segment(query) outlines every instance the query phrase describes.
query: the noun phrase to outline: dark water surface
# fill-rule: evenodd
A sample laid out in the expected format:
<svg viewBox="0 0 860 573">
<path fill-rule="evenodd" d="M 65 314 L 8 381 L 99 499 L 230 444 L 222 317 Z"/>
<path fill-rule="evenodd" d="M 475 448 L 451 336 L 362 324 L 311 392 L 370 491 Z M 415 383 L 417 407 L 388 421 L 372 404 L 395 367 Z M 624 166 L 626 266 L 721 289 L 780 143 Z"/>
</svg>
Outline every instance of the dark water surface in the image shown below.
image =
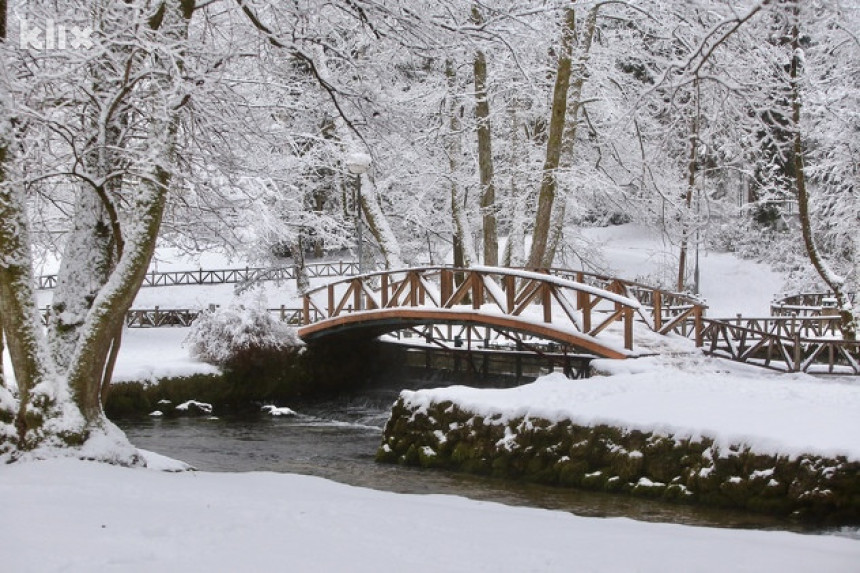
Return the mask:
<svg viewBox="0 0 860 573">
<path fill-rule="evenodd" d="M 397 390 L 377 390 L 331 400 L 291 406 L 299 415 L 288 417 L 259 416 L 198 418 L 123 420 L 117 422 L 136 446 L 187 462 L 199 470 L 221 472 L 269 471 L 312 475 L 351 485 L 402 493 L 421 494 L 449 494 L 502 503 L 568 511 L 582 516 L 627 517 L 640 520 L 723 527 L 777 529 L 809 531 L 787 522 L 747 513 L 677 505 L 616 495 L 520 483 L 437 470 L 411 468 L 375 463 L 374 458 L 390 408 L 397 395 Z"/>
</svg>

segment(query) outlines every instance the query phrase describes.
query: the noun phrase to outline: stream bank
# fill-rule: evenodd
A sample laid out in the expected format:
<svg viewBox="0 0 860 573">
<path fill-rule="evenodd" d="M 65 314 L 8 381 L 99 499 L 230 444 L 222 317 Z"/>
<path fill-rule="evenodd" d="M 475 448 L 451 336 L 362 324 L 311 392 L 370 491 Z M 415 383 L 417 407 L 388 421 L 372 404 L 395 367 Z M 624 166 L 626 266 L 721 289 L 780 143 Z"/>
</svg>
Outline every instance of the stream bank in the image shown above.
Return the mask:
<svg viewBox="0 0 860 573">
<path fill-rule="evenodd" d="M 588 425 L 521 415 L 507 419 L 499 414 L 489 417 L 465 409 L 450 401 L 410 404 L 402 395 L 393 407 L 376 461 L 431 468 L 441 468 L 500 478 L 615 493 L 679 503 L 738 509 L 823 525 L 860 525 L 860 463 L 844 458 L 807 454 L 796 456 L 757 453 L 749 447 L 735 443 L 724 449 L 706 435 L 694 438 L 653 431 L 632 430 L 605 424 Z"/>
</svg>

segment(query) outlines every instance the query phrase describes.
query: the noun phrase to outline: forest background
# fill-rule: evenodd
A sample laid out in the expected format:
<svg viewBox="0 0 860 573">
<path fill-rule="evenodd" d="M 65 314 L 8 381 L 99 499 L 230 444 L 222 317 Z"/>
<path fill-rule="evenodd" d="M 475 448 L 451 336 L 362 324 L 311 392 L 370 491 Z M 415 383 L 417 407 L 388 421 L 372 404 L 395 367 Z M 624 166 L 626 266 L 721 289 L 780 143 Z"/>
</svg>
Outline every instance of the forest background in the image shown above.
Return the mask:
<svg viewBox="0 0 860 573">
<path fill-rule="evenodd" d="M 860 203 L 857 192 L 860 146 L 860 5 L 850 0 L 467 1 L 361 0 L 266 2 L 251 0 L 65 0 L 27 2 L 2 0 L 0 104 L 0 328 L 14 365 L 17 390 L 0 385 L 0 450 L 13 454 L 56 445 L 76 447 L 110 431 L 101 406 L 121 341 L 123 321 L 158 245 L 196 251 L 217 249 L 254 264 L 297 264 L 363 243 L 357 254 L 368 267 L 442 263 L 603 269 L 599 250 L 581 239 L 579 228 L 632 221 L 659 231 L 678 256 L 652 277 L 627 277 L 680 291 L 697 290 L 693 252 L 702 245 L 768 261 L 790 272 L 792 289 L 833 292 L 846 338 L 856 337 L 857 320 L 849 295 L 860 281 Z M 33 281 L 39 258 L 48 255 L 62 258 L 47 333 L 36 310 Z"/>
</svg>

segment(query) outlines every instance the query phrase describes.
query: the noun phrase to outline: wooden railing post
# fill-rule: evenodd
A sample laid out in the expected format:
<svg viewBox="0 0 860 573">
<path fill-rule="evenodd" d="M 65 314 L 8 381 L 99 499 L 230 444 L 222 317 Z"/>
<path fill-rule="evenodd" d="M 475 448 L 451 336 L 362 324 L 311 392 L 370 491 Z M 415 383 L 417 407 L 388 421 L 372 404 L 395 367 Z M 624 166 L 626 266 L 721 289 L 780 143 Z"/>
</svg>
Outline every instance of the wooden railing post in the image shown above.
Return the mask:
<svg viewBox="0 0 860 573">
<path fill-rule="evenodd" d="M 589 293 L 581 292 L 583 299 L 581 308 L 582 314 L 583 332 L 587 333 L 591 331 L 591 305 Z"/>
<path fill-rule="evenodd" d="M 389 298 L 389 275 L 386 273 L 381 275 L 381 299 L 382 307 L 385 308 L 388 306 Z"/>
<path fill-rule="evenodd" d="M 549 284 L 545 284 L 541 286 L 541 303 L 543 307 L 543 319 L 545 323 L 552 323 L 552 307 L 551 288 Z"/>
<path fill-rule="evenodd" d="M 303 325 L 307 325 L 311 323 L 310 316 L 310 297 L 307 295 L 303 295 Z"/>
<path fill-rule="evenodd" d="M 515 306 L 516 290 L 516 281 L 514 275 L 506 275 L 504 278 L 504 284 L 506 295 L 506 307 L 505 312 L 509 314 L 513 312 Z"/>
<path fill-rule="evenodd" d="M 694 313 L 694 326 L 695 344 L 697 348 L 701 348 L 703 345 L 703 324 L 702 307 L 699 305 L 695 305 L 693 315 Z"/>
<path fill-rule="evenodd" d="M 662 328 L 662 291 L 658 290 L 653 290 L 653 318 L 655 331 L 659 333 Z"/>
<path fill-rule="evenodd" d="M 440 272 L 440 293 L 441 297 L 440 304 L 440 308 L 445 308 L 454 292 L 454 278 L 453 271 L 447 268 L 443 268 Z"/>
<path fill-rule="evenodd" d="M 792 371 L 797 372 L 801 370 L 801 366 L 802 358 L 803 354 L 801 344 L 801 340 L 800 331 L 794 333 L 794 351 L 793 353 L 794 363 Z"/>
<path fill-rule="evenodd" d="M 633 309 L 630 307 L 625 307 L 623 312 L 624 322 L 624 339 L 625 349 L 629 350 L 633 350 Z"/>
<path fill-rule="evenodd" d="M 353 308 L 357 311 L 363 310 L 362 299 L 362 286 L 361 279 L 354 279 L 352 283 L 353 289 Z"/>
<path fill-rule="evenodd" d="M 335 298 L 334 285 L 329 283 L 327 290 L 328 300 L 328 317 L 333 317 L 335 313 Z"/>
</svg>

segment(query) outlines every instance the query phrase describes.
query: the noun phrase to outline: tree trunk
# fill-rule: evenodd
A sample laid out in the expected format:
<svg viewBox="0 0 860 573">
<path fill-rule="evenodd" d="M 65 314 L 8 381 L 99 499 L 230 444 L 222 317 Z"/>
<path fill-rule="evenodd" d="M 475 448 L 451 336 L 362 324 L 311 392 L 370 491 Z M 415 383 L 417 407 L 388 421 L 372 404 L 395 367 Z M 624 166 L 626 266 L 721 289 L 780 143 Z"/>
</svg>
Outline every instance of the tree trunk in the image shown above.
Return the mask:
<svg viewBox="0 0 860 573">
<path fill-rule="evenodd" d="M 689 138 L 690 144 L 688 167 L 687 189 L 683 199 L 685 211 L 681 218 L 682 230 L 678 269 L 677 292 L 686 292 L 686 267 L 688 253 L 689 227 L 689 218 L 693 195 L 696 183 L 696 175 L 698 167 L 699 127 L 700 123 L 699 112 L 699 82 L 695 79 L 694 84 L 696 108 L 693 115 Z"/>
<path fill-rule="evenodd" d="M 525 236 L 525 197 L 519 188 L 517 181 L 517 175 L 520 163 L 520 143 L 519 100 L 514 96 L 510 102 L 508 108 L 511 138 L 510 145 L 511 150 L 509 161 L 511 171 L 510 180 L 510 187 L 507 205 L 508 213 L 510 220 L 510 231 L 505 247 L 503 259 L 503 265 L 510 267 L 522 267 L 525 262 L 524 242 Z"/>
<path fill-rule="evenodd" d="M 303 295 L 310 290 L 310 282 L 305 261 L 304 251 L 304 247 L 301 230 L 295 241 L 290 244 L 290 252 L 293 259 L 296 278 L 296 290 L 298 295 Z"/>
<path fill-rule="evenodd" d="M 29 226 L 26 211 L 26 200 L 22 188 L 3 184 L 0 188 L 0 318 L 7 342 L 18 389 L 18 409 L 15 416 L 15 424 L 18 448 L 25 449 L 41 440 L 43 423 L 51 414 L 56 401 L 58 388 L 54 385 L 56 376 L 51 372 L 49 354 L 41 326 L 41 320 L 36 304 L 30 249 Z"/>
<path fill-rule="evenodd" d="M 97 194 L 86 185 L 82 185 L 77 198 L 72 229 L 68 236 L 57 278 L 57 285 L 54 291 L 49 319 L 48 330 L 53 358 L 61 372 L 67 369 L 78 338 L 80 328 L 83 324 L 97 293 L 106 282 L 114 264 L 112 234 L 103 205 Z"/>
<path fill-rule="evenodd" d="M 490 266 L 498 266 L 498 248 L 497 225 L 495 210 L 495 198 L 494 169 L 492 151 L 492 138 L 487 87 L 487 67 L 485 55 L 482 50 L 477 50 L 474 61 L 475 104 L 478 164 L 481 187 L 481 203 L 483 231 L 483 244 L 484 264 Z M 472 7 L 472 21 L 479 25 L 483 22 L 482 17 L 477 6 Z"/>
<path fill-rule="evenodd" d="M 807 254 L 816 271 L 829 288 L 833 291 L 841 321 L 841 330 L 845 340 L 857 340 L 857 324 L 854 314 L 854 310 L 845 290 L 845 280 L 834 273 L 824 259 L 816 243 L 811 224 L 809 209 L 809 196 L 806 183 L 801 125 L 800 65 L 800 34 L 799 30 L 800 10 L 798 0 L 794 0 L 791 9 L 793 20 L 791 34 L 792 58 L 790 66 L 791 97 L 792 103 L 792 121 L 794 129 L 793 148 L 793 155 L 799 214 L 803 239 Z"/>
<path fill-rule="evenodd" d="M 474 264 L 477 259 L 476 251 L 472 239 L 471 231 L 467 215 L 464 208 L 465 204 L 465 199 L 457 184 L 457 180 L 462 152 L 461 147 L 461 127 L 459 116 L 461 109 L 457 104 L 457 86 L 455 69 L 451 60 L 446 60 L 446 75 L 448 91 L 448 105 L 449 127 L 447 136 L 445 140 L 445 146 L 449 161 L 451 202 L 451 209 L 454 231 L 453 243 L 454 247 L 454 265 L 460 268 L 468 267 Z"/>
<path fill-rule="evenodd" d="M 562 140 L 562 148 L 559 162 L 562 167 L 573 165 L 580 110 L 582 106 L 582 94 L 587 76 L 587 66 L 596 26 L 600 4 L 596 4 L 589 12 L 585 24 L 585 29 L 582 42 L 576 62 L 571 62 L 571 84 L 567 98 L 568 104 L 565 121 L 566 127 Z M 554 201 L 551 218 L 551 228 L 548 239 L 546 250 L 541 260 L 541 267 L 551 267 L 555 258 L 558 246 L 562 242 L 567 202 L 567 198 L 563 196 Z M 577 41 L 576 34 L 573 41 Z"/>
<path fill-rule="evenodd" d="M 575 30 L 575 13 L 573 7 L 567 7 L 565 12 L 552 104 L 548 138 L 542 178 L 533 232 L 533 238 L 528 263 L 529 268 L 540 268 L 545 266 L 548 238 L 552 221 L 552 214 L 557 186 L 557 172 L 560 160 L 567 105 L 567 94 L 569 86 L 571 70 L 571 56 Z"/>
<path fill-rule="evenodd" d="M 381 208 L 375 186 L 369 177 L 365 180 L 369 183 L 362 187 L 360 196 L 363 215 L 371 232 L 382 254 L 386 269 L 402 268 L 403 264 L 399 243 L 391 228 L 387 218 Z"/>
</svg>

